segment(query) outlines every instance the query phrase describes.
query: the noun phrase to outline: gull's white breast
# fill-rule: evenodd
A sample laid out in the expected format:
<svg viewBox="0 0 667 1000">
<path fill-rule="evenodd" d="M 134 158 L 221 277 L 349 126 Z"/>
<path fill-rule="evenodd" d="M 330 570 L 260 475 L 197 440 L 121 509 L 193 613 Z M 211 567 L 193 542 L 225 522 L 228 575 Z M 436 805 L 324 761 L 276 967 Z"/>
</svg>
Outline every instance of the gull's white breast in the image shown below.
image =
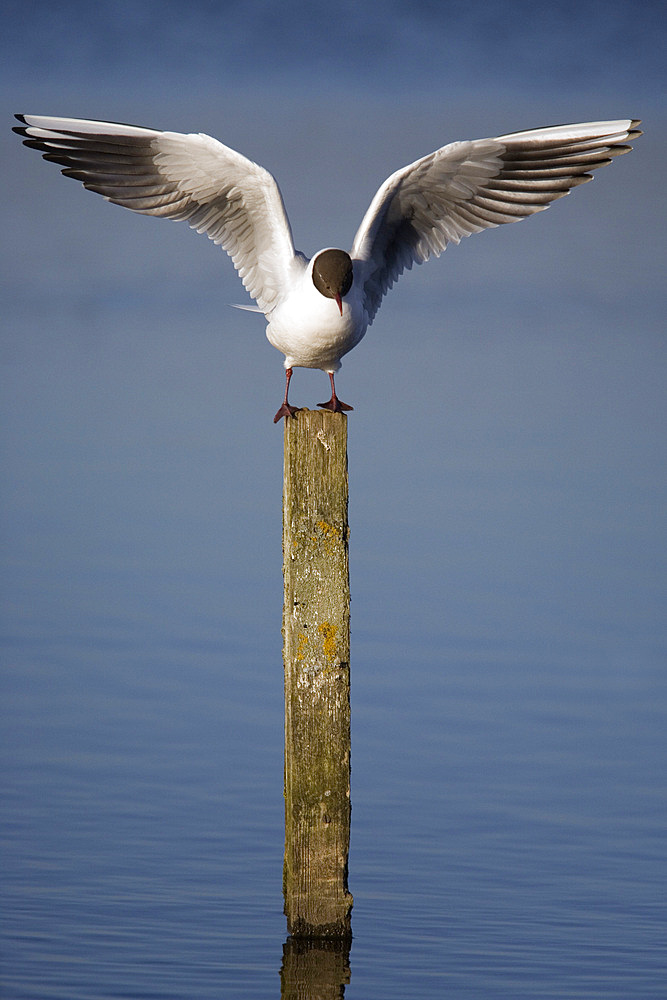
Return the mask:
<svg viewBox="0 0 667 1000">
<path fill-rule="evenodd" d="M 335 299 L 326 297 L 317 290 L 312 280 L 312 260 L 287 295 L 268 315 L 267 337 L 270 343 L 285 355 L 285 368 L 298 367 L 317 368 L 333 372 L 340 368 L 340 358 L 354 347 L 362 338 L 368 326 L 367 316 L 363 307 L 361 283 L 355 281 L 350 291 L 342 301 L 342 316 Z"/>
</svg>

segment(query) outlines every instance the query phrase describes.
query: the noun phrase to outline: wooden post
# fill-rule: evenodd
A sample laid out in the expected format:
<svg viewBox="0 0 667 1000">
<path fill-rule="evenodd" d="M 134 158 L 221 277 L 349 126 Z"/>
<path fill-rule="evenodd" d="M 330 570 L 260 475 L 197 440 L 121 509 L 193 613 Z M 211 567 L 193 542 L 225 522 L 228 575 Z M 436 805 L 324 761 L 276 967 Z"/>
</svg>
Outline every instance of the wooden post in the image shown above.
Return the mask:
<svg viewBox="0 0 667 1000">
<path fill-rule="evenodd" d="M 350 937 L 352 897 L 347 887 L 350 816 L 350 748 L 348 502 L 346 416 L 340 412 L 299 410 L 295 418 L 284 420 L 284 484 L 283 505 L 285 725 L 285 851 L 283 883 L 288 930 L 293 937 L 310 938 Z"/>
</svg>

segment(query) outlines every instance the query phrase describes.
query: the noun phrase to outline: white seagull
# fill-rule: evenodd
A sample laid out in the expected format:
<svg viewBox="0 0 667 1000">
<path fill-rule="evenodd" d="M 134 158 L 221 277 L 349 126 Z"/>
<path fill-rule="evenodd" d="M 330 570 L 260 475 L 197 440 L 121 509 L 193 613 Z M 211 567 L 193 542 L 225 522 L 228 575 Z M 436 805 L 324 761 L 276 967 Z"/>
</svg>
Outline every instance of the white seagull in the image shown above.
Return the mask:
<svg viewBox="0 0 667 1000">
<path fill-rule="evenodd" d="M 331 398 L 320 406 L 339 412 L 353 408 L 337 399 L 334 380 L 341 358 L 359 343 L 373 321 L 384 296 L 404 270 L 441 253 L 450 242 L 458 244 L 462 237 L 540 212 L 575 186 L 593 179 L 589 173 L 632 148 L 625 141 L 640 136 L 639 120 L 618 120 L 556 126 L 467 141 L 452 142 L 393 173 L 377 191 L 356 234 L 350 253 L 333 247 L 319 251 L 311 260 L 296 250 L 278 183 L 268 171 L 206 134 L 184 134 L 109 122 L 17 114 L 24 143 L 65 168 L 62 172 L 114 203 L 144 214 L 182 220 L 226 249 L 248 292 L 268 321 L 267 340 L 285 355 L 286 380 L 284 400 L 273 421 L 298 411 L 287 399 L 293 367 L 320 368 L 330 376 Z"/>
</svg>

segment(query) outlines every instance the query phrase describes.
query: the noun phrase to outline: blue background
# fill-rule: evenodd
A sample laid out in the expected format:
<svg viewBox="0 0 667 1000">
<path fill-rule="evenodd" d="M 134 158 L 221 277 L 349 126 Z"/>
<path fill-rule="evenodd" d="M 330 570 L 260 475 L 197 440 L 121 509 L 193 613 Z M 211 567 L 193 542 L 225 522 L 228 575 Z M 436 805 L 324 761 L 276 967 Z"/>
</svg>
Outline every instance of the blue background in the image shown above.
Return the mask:
<svg viewBox="0 0 667 1000">
<path fill-rule="evenodd" d="M 226 255 L 186 227 L 133 215 L 83 191 L 10 134 L 13 112 L 89 117 L 213 135 L 271 169 L 279 181 L 300 250 L 349 244 L 377 187 L 392 171 L 447 142 L 564 122 L 641 116 L 645 133 L 632 153 L 598 172 L 594 181 L 533 220 L 478 235 L 400 278 L 364 341 L 345 360 L 336 385 L 355 410 L 349 417 L 352 631 L 353 815 L 350 885 L 355 901 L 348 999 L 460 997 L 656 998 L 664 996 L 665 660 L 664 14 L 660 3 L 602 3 L 22 3 L 1 3 L 2 205 L 4 636 L 3 678 L 2 995 L 10 998 L 277 997 L 285 929 L 282 905 L 281 429 L 270 422 L 282 395 L 282 357 L 264 339 L 262 318 L 227 308 L 245 295 Z M 296 371 L 292 399 L 311 408 L 328 390 L 322 372 Z"/>
</svg>

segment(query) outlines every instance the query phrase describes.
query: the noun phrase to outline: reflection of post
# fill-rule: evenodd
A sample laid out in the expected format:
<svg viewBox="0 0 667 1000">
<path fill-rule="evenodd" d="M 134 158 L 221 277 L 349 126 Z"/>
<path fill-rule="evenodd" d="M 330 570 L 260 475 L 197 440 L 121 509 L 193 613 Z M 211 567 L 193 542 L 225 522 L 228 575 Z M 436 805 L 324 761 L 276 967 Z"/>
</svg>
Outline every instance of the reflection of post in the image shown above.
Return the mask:
<svg viewBox="0 0 667 1000">
<path fill-rule="evenodd" d="M 347 889 L 350 813 L 349 579 L 348 557 L 346 416 L 342 413 L 303 410 L 285 421 L 283 523 L 284 589 L 283 625 L 285 682 L 285 804 L 286 826 L 284 874 L 285 911 L 290 934 L 295 937 L 349 937 L 352 898 Z"/>
<path fill-rule="evenodd" d="M 350 980 L 349 955 L 349 941 L 301 941 L 290 938 L 283 945 L 283 964 L 281 970 L 281 1000 L 343 1000 L 345 986 Z"/>
</svg>

